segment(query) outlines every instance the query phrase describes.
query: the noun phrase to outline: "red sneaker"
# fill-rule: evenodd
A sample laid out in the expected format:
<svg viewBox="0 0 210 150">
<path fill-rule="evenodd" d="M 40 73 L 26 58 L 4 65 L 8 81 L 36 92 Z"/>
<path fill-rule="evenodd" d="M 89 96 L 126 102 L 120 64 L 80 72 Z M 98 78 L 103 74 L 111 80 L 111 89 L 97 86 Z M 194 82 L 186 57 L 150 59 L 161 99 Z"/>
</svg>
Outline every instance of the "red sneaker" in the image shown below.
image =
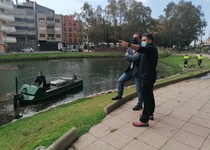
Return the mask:
<svg viewBox="0 0 210 150">
<path fill-rule="evenodd" d="M 132 122 L 133 125 L 137 127 L 148 127 L 149 126 L 148 122 L 146 123 L 144 123 L 139 121 L 136 121 Z"/>
<path fill-rule="evenodd" d="M 149 118 L 149 120 L 154 120 L 154 115 L 150 115 Z M 143 114 L 140 114 L 140 118 L 142 115 Z"/>
</svg>

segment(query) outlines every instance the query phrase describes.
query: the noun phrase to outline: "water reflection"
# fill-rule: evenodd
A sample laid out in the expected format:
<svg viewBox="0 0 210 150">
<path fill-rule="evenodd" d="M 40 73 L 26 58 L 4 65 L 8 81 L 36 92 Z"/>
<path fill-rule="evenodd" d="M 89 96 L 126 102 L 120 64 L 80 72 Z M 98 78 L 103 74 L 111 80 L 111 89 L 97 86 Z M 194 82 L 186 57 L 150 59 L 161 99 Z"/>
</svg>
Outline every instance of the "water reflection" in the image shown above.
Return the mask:
<svg viewBox="0 0 210 150">
<path fill-rule="evenodd" d="M 59 77 L 72 77 L 74 73 L 79 77 L 83 79 L 83 89 L 79 89 L 73 93 L 66 95 L 57 99 L 54 99 L 46 103 L 42 104 L 27 106 L 24 110 L 23 116 L 29 116 L 39 111 L 47 108 L 51 106 L 71 101 L 86 96 L 116 88 L 117 79 L 122 73 L 124 71 L 128 64 L 123 58 L 85 58 L 81 59 L 70 59 L 58 60 L 38 61 L 22 62 L 0 63 L 0 88 L 1 86 L 0 95 L 0 114 L 1 120 L 6 120 L 6 122 L 10 122 L 14 118 L 15 114 L 14 116 L 11 94 L 8 98 L 7 93 L 15 93 L 15 77 L 19 76 L 19 89 L 22 84 L 31 84 L 35 79 L 37 75 L 37 72 L 41 70 L 46 77 L 47 81 L 50 81 L 58 78 Z M 134 83 L 131 81 L 126 84 L 127 86 Z M 2 100 L 4 99 L 8 99 L 3 104 Z M 3 67 L 5 66 L 13 66 L 11 67 Z"/>
</svg>

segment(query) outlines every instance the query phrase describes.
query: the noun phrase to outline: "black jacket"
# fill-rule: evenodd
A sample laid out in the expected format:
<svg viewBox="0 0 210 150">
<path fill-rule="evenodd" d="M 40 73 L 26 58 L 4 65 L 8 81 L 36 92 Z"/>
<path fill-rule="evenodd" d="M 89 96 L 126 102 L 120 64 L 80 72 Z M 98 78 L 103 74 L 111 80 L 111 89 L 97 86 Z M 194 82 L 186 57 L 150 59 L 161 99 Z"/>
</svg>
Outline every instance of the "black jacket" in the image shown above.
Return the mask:
<svg viewBox="0 0 210 150">
<path fill-rule="evenodd" d="M 140 62 L 139 71 L 139 75 L 141 79 L 147 79 L 156 81 L 156 69 L 158 61 L 158 52 L 156 46 L 153 44 L 149 44 L 145 47 L 141 47 L 141 45 L 138 51 L 139 53 L 143 53 L 142 54 Z"/>
<path fill-rule="evenodd" d="M 33 82 L 37 83 L 37 81 L 40 86 L 43 82 L 43 86 L 47 85 L 46 84 L 46 80 L 45 76 L 41 75 L 42 76 L 37 76 L 36 80 Z"/>
</svg>

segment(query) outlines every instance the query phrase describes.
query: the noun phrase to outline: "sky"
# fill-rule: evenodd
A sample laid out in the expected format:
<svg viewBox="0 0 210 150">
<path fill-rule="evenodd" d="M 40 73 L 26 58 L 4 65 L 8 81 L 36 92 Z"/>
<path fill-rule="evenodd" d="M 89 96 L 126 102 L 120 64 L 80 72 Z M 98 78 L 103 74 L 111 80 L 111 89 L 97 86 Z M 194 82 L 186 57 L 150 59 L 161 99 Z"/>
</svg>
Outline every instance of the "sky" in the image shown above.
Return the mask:
<svg viewBox="0 0 210 150">
<path fill-rule="evenodd" d="M 49 8 L 55 10 L 55 13 L 58 14 L 68 15 L 69 14 L 74 14 L 74 12 L 79 12 L 84 3 L 87 2 L 94 8 L 96 8 L 98 4 L 99 5 L 103 8 L 105 8 L 108 4 L 108 0 L 35 0 L 37 3 L 41 5 Z M 177 4 L 178 4 L 180 0 L 137 0 L 135 1 L 140 1 L 146 6 L 150 7 L 152 11 L 152 15 L 150 15 L 154 18 L 158 18 L 160 15 L 164 15 L 163 9 L 166 8 L 166 7 L 168 3 L 173 2 Z M 207 26 L 205 29 L 205 35 L 201 38 L 204 40 L 206 40 L 209 36 L 210 38 L 210 10 L 209 8 L 210 4 L 210 0 L 184 0 L 187 2 L 191 1 L 193 5 L 197 6 L 200 5 L 201 5 L 202 9 L 201 9 L 203 13 L 204 11 L 205 17 L 204 17 L 206 20 L 208 25 Z M 18 0 L 18 2 L 23 2 L 26 0 Z M 14 2 L 17 0 L 13 0 Z"/>
</svg>

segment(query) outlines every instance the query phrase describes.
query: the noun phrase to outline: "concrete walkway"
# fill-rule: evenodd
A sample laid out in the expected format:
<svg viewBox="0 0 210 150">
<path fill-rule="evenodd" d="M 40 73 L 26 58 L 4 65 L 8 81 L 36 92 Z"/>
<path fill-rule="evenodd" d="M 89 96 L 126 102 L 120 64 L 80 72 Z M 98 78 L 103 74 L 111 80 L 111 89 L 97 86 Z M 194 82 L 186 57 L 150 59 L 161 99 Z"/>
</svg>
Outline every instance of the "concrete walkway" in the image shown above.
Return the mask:
<svg viewBox="0 0 210 150">
<path fill-rule="evenodd" d="M 149 127 L 135 127 L 132 125 L 132 121 L 138 121 L 141 111 L 133 111 L 132 108 L 137 102 L 137 98 L 133 99 L 109 114 L 102 122 L 92 127 L 88 133 L 80 137 L 69 150 L 210 150 L 210 79 L 191 79 L 157 89 L 154 91 L 156 103 L 155 116 L 155 121 L 149 121 Z"/>
</svg>

